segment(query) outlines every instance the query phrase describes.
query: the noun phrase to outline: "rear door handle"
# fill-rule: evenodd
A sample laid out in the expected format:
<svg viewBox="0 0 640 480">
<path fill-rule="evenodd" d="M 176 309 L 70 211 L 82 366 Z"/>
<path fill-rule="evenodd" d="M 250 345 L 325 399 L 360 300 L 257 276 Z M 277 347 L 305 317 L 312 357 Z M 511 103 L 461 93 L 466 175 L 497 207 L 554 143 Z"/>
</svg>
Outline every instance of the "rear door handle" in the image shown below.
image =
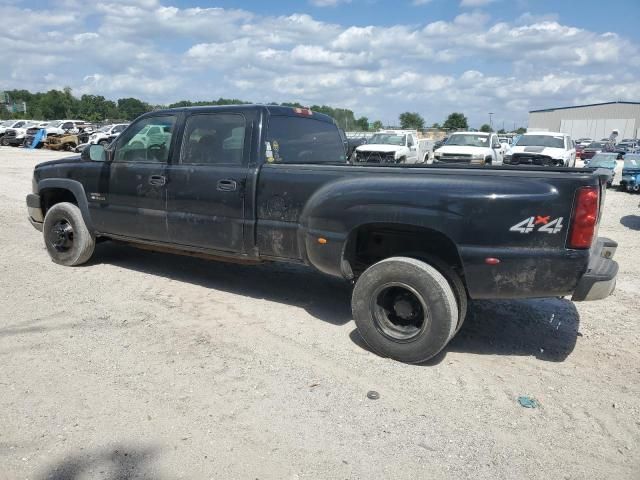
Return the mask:
<svg viewBox="0 0 640 480">
<path fill-rule="evenodd" d="M 166 183 L 166 177 L 161 175 L 151 175 L 149 178 L 149 184 L 150 184 L 154 186 L 164 186 Z"/>
<path fill-rule="evenodd" d="M 222 179 L 217 182 L 217 190 L 222 191 L 236 191 L 238 186 L 237 182 L 235 180 L 229 179 Z"/>
</svg>

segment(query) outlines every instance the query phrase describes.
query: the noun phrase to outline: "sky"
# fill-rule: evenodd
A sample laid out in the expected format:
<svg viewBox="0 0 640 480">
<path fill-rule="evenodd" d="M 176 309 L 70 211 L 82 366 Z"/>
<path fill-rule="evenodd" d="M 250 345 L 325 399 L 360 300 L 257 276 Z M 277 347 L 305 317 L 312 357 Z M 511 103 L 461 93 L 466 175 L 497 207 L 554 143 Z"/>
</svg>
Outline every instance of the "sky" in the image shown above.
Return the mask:
<svg viewBox="0 0 640 480">
<path fill-rule="evenodd" d="M 169 0 L 0 0 L 3 21 L 0 31 L 0 90 L 23 89 L 42 91 L 69 86 L 75 95 L 93 94 L 115 99 L 134 96 L 156 105 L 183 100 L 237 98 L 258 103 L 296 101 L 305 105 L 322 104 L 352 109 L 356 115 L 397 125 L 400 112 L 420 112 L 428 125 L 442 121 L 453 111 L 463 112 L 475 127 L 488 122 L 491 111 L 495 128 L 526 126 L 528 110 L 617 100 L 640 101 L 640 0 L 547 1 L 543 0 L 266 0 L 241 1 Z"/>
</svg>

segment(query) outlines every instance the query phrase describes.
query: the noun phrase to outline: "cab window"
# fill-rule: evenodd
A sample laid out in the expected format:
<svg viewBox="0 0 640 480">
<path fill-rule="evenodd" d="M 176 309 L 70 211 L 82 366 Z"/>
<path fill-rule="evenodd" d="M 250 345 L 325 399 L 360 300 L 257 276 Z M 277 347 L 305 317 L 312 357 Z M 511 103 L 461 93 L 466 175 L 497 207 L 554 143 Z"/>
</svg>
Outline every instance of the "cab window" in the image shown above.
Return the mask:
<svg viewBox="0 0 640 480">
<path fill-rule="evenodd" d="M 245 141 L 246 121 L 242 114 L 224 113 L 202 114 L 192 115 L 187 119 L 181 152 L 181 164 L 224 164 L 239 165 L 243 163 L 243 154 Z"/>
<path fill-rule="evenodd" d="M 336 124 L 309 118 L 275 115 L 270 118 L 267 137 L 266 158 L 266 163 L 290 163 L 294 164 L 307 163 L 346 163 L 345 149 Z"/>
<path fill-rule="evenodd" d="M 168 159 L 171 144 L 175 129 L 176 118 L 173 114 L 164 116 L 150 117 L 144 118 L 134 123 L 126 132 L 119 136 L 116 143 L 114 161 L 119 162 L 137 162 L 166 163 Z"/>
</svg>

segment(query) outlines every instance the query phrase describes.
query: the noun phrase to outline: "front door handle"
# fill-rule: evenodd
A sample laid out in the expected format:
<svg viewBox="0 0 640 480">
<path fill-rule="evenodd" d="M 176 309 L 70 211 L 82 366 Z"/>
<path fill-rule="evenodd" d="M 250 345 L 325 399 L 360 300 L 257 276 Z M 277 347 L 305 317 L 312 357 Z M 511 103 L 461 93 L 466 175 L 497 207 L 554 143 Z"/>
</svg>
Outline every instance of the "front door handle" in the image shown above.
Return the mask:
<svg viewBox="0 0 640 480">
<path fill-rule="evenodd" d="M 236 191 L 238 186 L 237 182 L 235 180 L 229 179 L 222 179 L 217 182 L 217 190 L 222 191 Z"/>
<path fill-rule="evenodd" d="M 166 177 L 161 175 L 151 175 L 149 178 L 149 184 L 150 184 L 154 186 L 164 186 L 166 183 Z"/>
</svg>

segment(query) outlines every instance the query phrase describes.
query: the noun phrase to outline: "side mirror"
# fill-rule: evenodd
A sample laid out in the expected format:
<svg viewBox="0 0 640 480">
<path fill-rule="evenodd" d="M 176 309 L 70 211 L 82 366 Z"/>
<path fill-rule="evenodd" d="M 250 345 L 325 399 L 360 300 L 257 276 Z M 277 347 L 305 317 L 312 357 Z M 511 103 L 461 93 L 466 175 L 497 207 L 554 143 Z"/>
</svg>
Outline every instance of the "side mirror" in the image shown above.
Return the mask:
<svg viewBox="0 0 640 480">
<path fill-rule="evenodd" d="M 81 158 L 86 161 L 105 161 L 107 158 L 107 153 L 103 145 L 97 144 L 92 144 L 83 149 L 81 154 Z"/>
</svg>

